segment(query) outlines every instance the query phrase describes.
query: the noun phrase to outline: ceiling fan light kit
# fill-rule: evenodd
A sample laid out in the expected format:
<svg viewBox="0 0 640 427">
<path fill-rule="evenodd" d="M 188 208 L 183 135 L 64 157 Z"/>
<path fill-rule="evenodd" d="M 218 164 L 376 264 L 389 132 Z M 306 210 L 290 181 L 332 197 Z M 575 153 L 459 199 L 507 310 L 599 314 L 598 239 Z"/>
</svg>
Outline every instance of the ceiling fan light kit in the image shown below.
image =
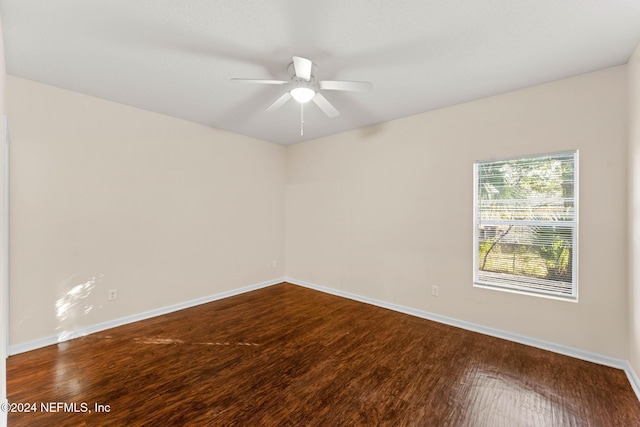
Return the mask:
<svg viewBox="0 0 640 427">
<path fill-rule="evenodd" d="M 307 87 L 297 87 L 289 91 L 294 100 L 300 103 L 306 103 L 310 101 L 317 93 L 312 89 Z"/>
<path fill-rule="evenodd" d="M 372 84 L 369 82 L 353 81 L 316 81 L 317 66 L 310 60 L 302 57 L 294 56 L 292 61 L 287 68 L 291 76 L 289 81 L 281 80 L 251 79 L 235 78 L 230 80 L 234 82 L 254 84 L 285 85 L 293 87 L 283 94 L 267 107 L 266 111 L 270 112 L 278 109 L 292 98 L 302 105 L 312 100 L 330 119 L 340 114 L 337 109 L 319 92 L 323 90 L 359 92 L 366 92 L 372 90 Z M 301 117 L 301 126 L 303 121 Z"/>
</svg>

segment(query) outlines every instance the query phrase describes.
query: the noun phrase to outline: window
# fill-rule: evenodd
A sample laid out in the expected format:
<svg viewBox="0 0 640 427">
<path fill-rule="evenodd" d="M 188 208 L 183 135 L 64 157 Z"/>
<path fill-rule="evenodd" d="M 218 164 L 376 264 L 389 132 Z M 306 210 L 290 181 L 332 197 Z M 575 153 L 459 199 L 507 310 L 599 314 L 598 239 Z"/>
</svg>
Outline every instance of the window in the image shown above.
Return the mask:
<svg viewBox="0 0 640 427">
<path fill-rule="evenodd" d="M 474 163 L 474 284 L 478 286 L 496 288 L 540 295 L 548 295 L 573 300 L 577 300 L 577 222 L 578 218 L 577 191 L 578 174 L 577 161 L 578 152 L 569 152 L 495 161 L 479 162 Z"/>
</svg>

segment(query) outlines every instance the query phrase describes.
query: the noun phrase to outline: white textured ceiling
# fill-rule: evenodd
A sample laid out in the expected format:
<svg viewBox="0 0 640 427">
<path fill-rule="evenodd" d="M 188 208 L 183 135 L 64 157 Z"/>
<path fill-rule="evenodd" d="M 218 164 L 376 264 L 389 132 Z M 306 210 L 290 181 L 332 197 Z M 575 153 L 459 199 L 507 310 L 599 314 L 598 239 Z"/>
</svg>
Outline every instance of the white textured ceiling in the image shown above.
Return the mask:
<svg viewBox="0 0 640 427">
<path fill-rule="evenodd" d="M 265 140 L 285 144 L 321 137 L 524 87 L 626 63 L 640 39 L 640 0 L 413 0 L 395 1 L 367 0 L 269 0 L 0 0 L 0 12 L 3 24 L 7 70 L 9 74 L 173 116 Z M 373 82 L 374 90 L 369 93 L 323 92 L 341 114 L 330 120 L 312 102 L 305 107 L 305 135 L 300 137 L 300 108 L 293 100 L 274 113 L 264 109 L 284 91 L 284 87 L 231 84 L 230 78 L 288 79 L 287 67 L 293 55 L 309 58 L 317 64 L 319 80 L 361 80 Z"/>
</svg>

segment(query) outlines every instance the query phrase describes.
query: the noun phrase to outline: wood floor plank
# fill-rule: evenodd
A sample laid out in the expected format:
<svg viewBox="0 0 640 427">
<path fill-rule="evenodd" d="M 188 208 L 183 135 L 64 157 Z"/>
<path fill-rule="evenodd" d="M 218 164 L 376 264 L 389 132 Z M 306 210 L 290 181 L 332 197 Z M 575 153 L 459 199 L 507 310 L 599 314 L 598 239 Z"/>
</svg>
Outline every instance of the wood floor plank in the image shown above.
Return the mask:
<svg viewBox="0 0 640 427">
<path fill-rule="evenodd" d="M 640 404 L 622 371 L 610 368 L 284 283 L 10 357 L 7 362 L 8 402 L 45 404 L 49 402 L 83 405 L 90 411 L 44 412 L 8 414 L 9 426 L 119 426 L 130 425 L 277 426 L 378 425 L 401 426 L 640 426 Z M 103 412 L 95 411 L 96 405 L 102 405 Z"/>
</svg>

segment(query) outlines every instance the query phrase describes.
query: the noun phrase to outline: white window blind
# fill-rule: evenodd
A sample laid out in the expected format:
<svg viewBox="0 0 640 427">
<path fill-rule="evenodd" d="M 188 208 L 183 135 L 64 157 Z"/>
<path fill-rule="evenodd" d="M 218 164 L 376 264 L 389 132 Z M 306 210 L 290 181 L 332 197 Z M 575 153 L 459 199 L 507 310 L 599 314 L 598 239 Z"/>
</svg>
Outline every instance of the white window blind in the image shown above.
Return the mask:
<svg viewBox="0 0 640 427">
<path fill-rule="evenodd" d="M 543 294 L 570 299 L 577 299 L 577 179 L 578 175 L 577 160 L 578 152 L 551 154 L 523 158 L 481 162 L 475 162 L 474 169 L 475 199 L 474 204 L 474 284 L 507 289 L 528 293 Z"/>
</svg>

